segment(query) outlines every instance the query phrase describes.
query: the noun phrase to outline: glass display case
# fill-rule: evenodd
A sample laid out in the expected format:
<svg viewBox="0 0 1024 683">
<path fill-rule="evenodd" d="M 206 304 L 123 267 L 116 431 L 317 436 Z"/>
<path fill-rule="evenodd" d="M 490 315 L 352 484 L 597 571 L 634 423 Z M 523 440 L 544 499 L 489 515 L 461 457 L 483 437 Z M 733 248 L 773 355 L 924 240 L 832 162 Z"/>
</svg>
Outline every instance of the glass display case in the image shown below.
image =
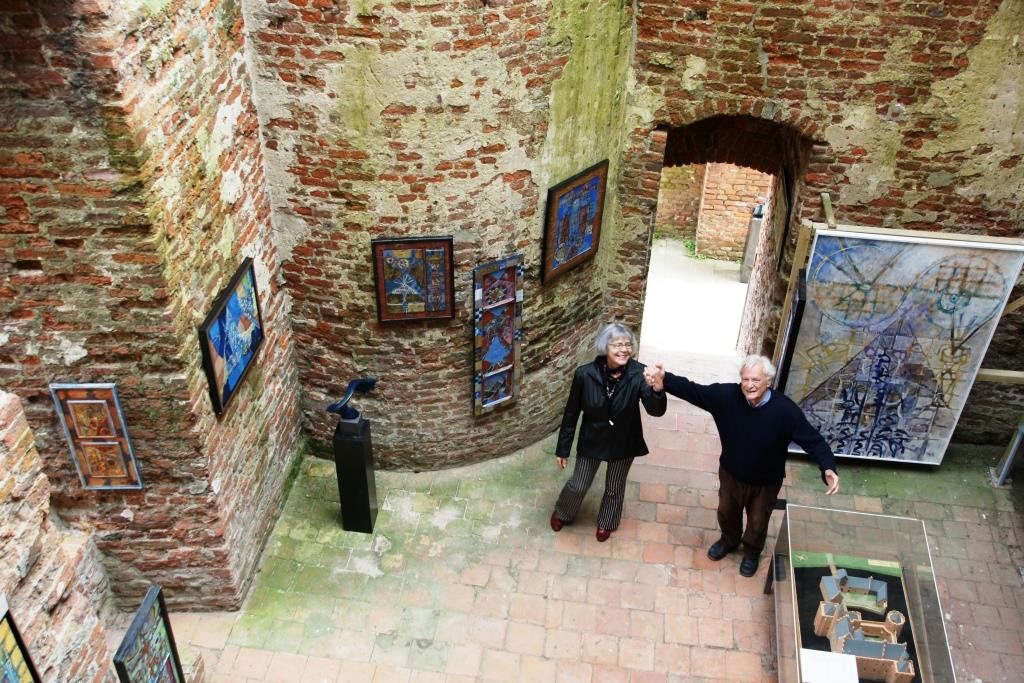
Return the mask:
<svg viewBox="0 0 1024 683">
<path fill-rule="evenodd" d="M 887 683 L 944 683 L 955 679 L 924 526 L 918 519 L 789 505 L 783 517 L 765 589 L 774 593 L 779 681 L 809 683 L 859 683 L 878 680 Z"/>
</svg>

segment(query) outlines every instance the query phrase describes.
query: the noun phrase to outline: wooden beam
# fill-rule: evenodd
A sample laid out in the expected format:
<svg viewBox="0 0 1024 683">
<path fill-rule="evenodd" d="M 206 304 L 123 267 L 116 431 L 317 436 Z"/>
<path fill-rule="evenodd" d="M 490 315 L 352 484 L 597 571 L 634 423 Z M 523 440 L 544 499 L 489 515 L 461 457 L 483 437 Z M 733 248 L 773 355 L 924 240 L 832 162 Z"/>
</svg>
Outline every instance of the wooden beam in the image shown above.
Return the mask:
<svg viewBox="0 0 1024 683">
<path fill-rule="evenodd" d="M 976 377 L 976 381 L 991 382 L 1009 384 L 1024 384 L 1024 371 L 992 369 L 981 368 Z"/>
<path fill-rule="evenodd" d="M 1009 302 L 1002 312 L 1002 316 L 1005 316 L 1019 309 L 1024 306 L 1024 296 L 1023 296 L 1011 302 Z"/>
<path fill-rule="evenodd" d="M 830 194 L 826 192 L 821 192 L 820 196 L 826 221 L 829 228 L 836 228 L 836 223 L 833 208 L 831 201 Z"/>
<path fill-rule="evenodd" d="M 773 352 L 773 364 L 778 365 L 782 351 L 781 346 L 784 329 L 792 305 L 793 291 L 797 285 L 799 272 L 805 265 L 808 258 L 814 229 L 806 224 L 802 224 L 799 231 L 795 250 L 788 281 L 786 296 L 783 306 Z"/>
</svg>

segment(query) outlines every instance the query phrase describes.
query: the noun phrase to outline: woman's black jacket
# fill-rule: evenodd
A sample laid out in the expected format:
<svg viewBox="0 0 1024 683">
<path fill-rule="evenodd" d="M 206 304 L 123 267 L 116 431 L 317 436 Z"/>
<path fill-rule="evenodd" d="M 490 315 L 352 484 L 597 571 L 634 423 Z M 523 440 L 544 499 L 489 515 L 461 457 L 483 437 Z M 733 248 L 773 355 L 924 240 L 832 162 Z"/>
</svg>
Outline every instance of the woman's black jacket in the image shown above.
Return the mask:
<svg viewBox="0 0 1024 683">
<path fill-rule="evenodd" d="M 630 358 L 626 366 L 612 399 L 607 399 L 602 368 L 606 364 L 605 356 L 598 356 L 594 361 L 576 369 L 560 428 L 556 450 L 557 457 L 569 457 L 578 419 L 583 414 L 576 454 L 607 461 L 646 455 L 649 451 L 643 437 L 639 404 L 641 400 L 647 412 L 654 417 L 665 414 L 667 403 L 665 393 L 656 394 L 643 378 L 644 365 Z"/>
</svg>

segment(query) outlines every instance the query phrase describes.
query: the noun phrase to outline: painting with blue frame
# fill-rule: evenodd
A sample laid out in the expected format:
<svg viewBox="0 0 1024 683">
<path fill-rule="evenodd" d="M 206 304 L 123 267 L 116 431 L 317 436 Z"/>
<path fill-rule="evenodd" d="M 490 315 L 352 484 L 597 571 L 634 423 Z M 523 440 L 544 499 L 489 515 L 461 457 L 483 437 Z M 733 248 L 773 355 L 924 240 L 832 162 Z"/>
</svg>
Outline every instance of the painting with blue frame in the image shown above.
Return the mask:
<svg viewBox="0 0 1024 683">
<path fill-rule="evenodd" d="M 549 189 L 546 206 L 541 276 L 542 282 L 546 284 L 593 257 L 598 249 L 601 231 L 608 167 L 608 161 L 604 160 Z"/>
<path fill-rule="evenodd" d="M 474 414 L 479 416 L 498 408 L 512 404 L 518 396 L 522 372 L 520 349 L 522 339 L 523 263 L 520 254 L 476 267 L 474 271 L 474 365 L 473 383 Z"/>
<path fill-rule="evenodd" d="M 450 318 L 454 316 L 453 286 L 454 271 L 452 255 L 453 238 L 448 236 L 426 238 L 414 237 L 373 239 L 371 244 L 376 291 L 378 320 L 382 322 L 403 321 L 423 319 Z"/>
<path fill-rule="evenodd" d="M 251 366 L 263 342 L 265 336 L 256 284 L 253 260 L 247 257 L 237 270 L 229 284 L 218 296 L 210 312 L 199 328 L 200 343 L 204 367 L 209 385 L 209 391 L 215 414 L 220 415 L 225 411 Z"/>
<path fill-rule="evenodd" d="M 851 227 L 817 232 L 807 271 L 806 301 L 785 383 L 785 393 L 798 403 L 838 456 L 939 465 L 1004 308 L 1016 281 L 1024 258 L 1024 241 L 982 238 Z"/>
</svg>

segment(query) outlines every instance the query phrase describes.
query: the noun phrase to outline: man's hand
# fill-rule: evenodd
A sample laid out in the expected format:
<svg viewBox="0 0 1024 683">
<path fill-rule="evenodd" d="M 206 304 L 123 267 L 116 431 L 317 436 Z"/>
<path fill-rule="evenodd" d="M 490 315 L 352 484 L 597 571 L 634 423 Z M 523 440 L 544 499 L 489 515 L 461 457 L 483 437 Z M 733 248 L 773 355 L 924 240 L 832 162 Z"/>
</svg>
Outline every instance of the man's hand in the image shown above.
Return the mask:
<svg viewBox="0 0 1024 683">
<path fill-rule="evenodd" d="M 559 468 L 561 469 L 565 469 L 567 464 L 567 458 L 561 457 L 557 457 L 557 463 Z"/>
<path fill-rule="evenodd" d="M 659 392 L 663 391 L 663 382 L 665 374 L 665 369 L 661 363 L 656 363 L 653 368 L 649 366 L 645 368 L 644 375 L 646 382 L 654 391 Z"/>
<path fill-rule="evenodd" d="M 824 475 L 827 483 L 827 487 L 826 495 L 833 495 L 839 490 L 839 475 L 834 471 L 830 469 L 825 471 Z"/>
</svg>

